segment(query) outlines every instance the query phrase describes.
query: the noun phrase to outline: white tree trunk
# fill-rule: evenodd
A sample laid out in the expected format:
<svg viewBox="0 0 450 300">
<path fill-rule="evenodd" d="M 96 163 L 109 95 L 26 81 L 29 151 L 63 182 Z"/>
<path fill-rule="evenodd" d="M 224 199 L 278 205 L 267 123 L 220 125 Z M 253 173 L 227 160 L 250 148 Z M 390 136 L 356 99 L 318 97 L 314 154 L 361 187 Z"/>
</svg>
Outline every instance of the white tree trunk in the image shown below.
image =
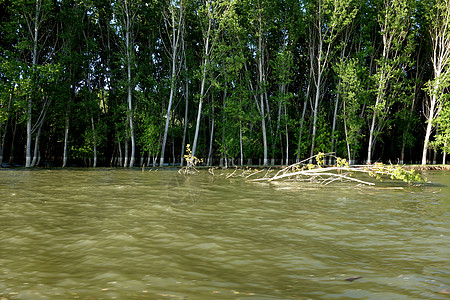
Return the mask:
<svg viewBox="0 0 450 300">
<path fill-rule="evenodd" d="M 435 112 L 437 104 L 437 97 L 435 92 L 431 97 L 430 109 L 429 110 L 429 115 L 427 119 L 427 123 L 426 134 L 425 136 L 423 149 L 422 156 L 422 165 L 426 165 L 427 163 L 427 154 L 429 142 L 433 126 L 433 121 L 435 117 Z"/>
<path fill-rule="evenodd" d="M 32 162 L 31 163 L 31 167 L 33 167 L 37 166 L 37 164 L 39 153 L 39 142 L 41 130 L 42 124 L 42 122 L 39 126 L 38 130 L 35 137 L 34 149 Z"/>
<path fill-rule="evenodd" d="M 260 102 L 260 109 L 261 121 L 263 140 L 263 164 L 264 166 L 268 165 L 268 151 L 267 134 L 266 130 L 265 111 L 264 94 L 262 88 L 264 81 L 264 74 L 263 57 L 264 53 L 262 37 L 262 22 L 261 15 L 259 21 L 260 25 L 259 29 L 258 48 L 259 52 L 258 63 L 259 86 Z"/>
<path fill-rule="evenodd" d="M 331 148 L 332 146 L 331 152 L 335 152 L 336 151 L 335 146 L 335 131 L 336 127 L 338 110 L 339 106 L 339 99 L 340 94 L 337 94 L 336 99 L 334 111 L 333 118 L 332 126 L 331 139 Z M 330 160 L 332 159 L 330 156 Z M 331 164 L 333 163 L 328 163 Z"/>
<path fill-rule="evenodd" d="M 209 153 L 208 151 L 207 165 L 210 166 L 212 161 L 212 152 L 213 148 L 214 132 L 215 121 L 214 114 L 214 107 L 213 105 L 212 112 L 213 116 L 212 117 L 211 123 L 210 138 Z"/>
<path fill-rule="evenodd" d="M 70 120 L 67 114 L 66 116 L 65 124 L 64 137 L 64 143 L 63 158 L 63 162 L 62 166 L 63 168 L 67 166 L 67 159 L 68 145 L 69 127 L 69 122 Z"/>
<path fill-rule="evenodd" d="M 119 166 L 123 166 L 123 155 L 121 147 L 121 143 L 119 140 L 118 144 L 118 148 L 119 154 L 118 164 Z"/>
<path fill-rule="evenodd" d="M 196 126 L 193 144 L 192 151 L 192 156 L 195 156 L 197 148 L 198 138 L 200 126 L 202 110 L 203 99 L 204 97 L 204 92 L 206 77 L 206 65 L 207 63 L 206 58 L 205 60 L 202 67 L 203 68 L 202 73 L 202 77 L 200 94 L 200 98 L 198 108 L 198 112 L 197 117 Z"/>
<path fill-rule="evenodd" d="M 184 124 L 183 135 L 181 157 L 180 166 L 183 167 L 184 165 L 184 157 L 186 141 L 187 132 L 188 122 L 188 108 L 189 104 L 188 100 L 189 90 L 189 84 L 187 79 L 186 77 L 185 90 L 185 107 Z"/>
<path fill-rule="evenodd" d="M 97 140 L 95 124 L 93 116 L 91 110 L 91 126 L 93 133 L 93 167 L 95 168 L 97 165 Z"/>
<path fill-rule="evenodd" d="M 240 120 L 239 122 L 239 131 L 240 147 L 240 165 L 243 165 L 244 163 L 243 145 L 243 140 L 242 125 Z"/>
<path fill-rule="evenodd" d="M 306 99 L 303 106 L 302 114 L 300 122 L 299 131 L 298 145 L 297 150 L 296 161 L 298 162 L 300 161 L 301 143 L 303 127 L 306 111 L 307 106 L 309 97 L 309 85 L 308 87 L 306 97 Z"/>
<path fill-rule="evenodd" d="M 372 155 L 374 130 L 375 126 L 376 117 L 376 113 L 374 110 L 373 114 L 371 124 L 369 131 L 368 151 L 367 159 L 366 163 L 369 164 L 373 163 L 372 162 Z"/>
<path fill-rule="evenodd" d="M 130 28 L 131 22 L 127 3 L 126 6 L 126 46 L 127 64 L 128 94 L 127 92 L 128 112 L 128 116 L 130 129 L 131 147 L 131 154 L 129 167 L 133 167 L 135 159 L 135 139 L 133 122 L 132 99 L 132 89 L 131 60 L 131 52 L 130 33 L 131 35 Z"/>
<path fill-rule="evenodd" d="M 127 167 L 128 165 L 128 157 L 129 153 L 127 152 L 129 152 L 128 141 L 128 136 L 126 140 L 125 141 L 124 149 L 125 147 L 124 154 L 124 162 L 123 167 Z"/>
<path fill-rule="evenodd" d="M 286 158 L 285 164 L 288 165 L 289 165 L 289 135 L 287 122 L 286 121 L 285 128 L 286 146 Z M 285 104 L 284 109 L 286 117 L 287 115 L 287 108 Z"/>
<path fill-rule="evenodd" d="M 166 147 L 168 131 L 170 122 L 171 110 L 174 95 L 175 91 L 175 81 L 177 70 L 177 61 L 179 41 L 182 36 L 182 24 L 184 16 L 183 15 L 183 5 L 182 0 L 179 5 L 180 14 L 179 14 L 177 22 L 178 25 L 176 25 L 175 20 L 175 5 L 171 4 L 171 22 L 170 24 L 172 32 L 172 36 L 171 47 L 172 51 L 170 55 L 171 59 L 172 68 L 170 90 L 169 101 L 166 116 L 165 128 L 164 132 L 163 141 L 161 152 L 160 165 L 164 164 L 165 149 Z"/>
<path fill-rule="evenodd" d="M 32 133 L 32 99 L 30 94 L 28 97 L 27 119 L 27 123 L 26 156 L 26 162 L 25 167 L 31 167 L 31 155 Z M 34 21 L 34 31 L 33 42 L 32 63 L 33 69 L 34 71 L 37 63 L 37 53 L 38 39 L 39 23 L 41 4 L 41 0 L 36 0 L 36 9 Z"/>
<path fill-rule="evenodd" d="M 316 85 L 316 91 L 314 105 L 313 110 L 313 114 L 312 135 L 312 140 L 311 145 L 310 158 L 314 156 L 315 145 L 315 141 L 317 128 L 317 118 L 319 107 L 320 92 L 321 78 L 322 80 L 321 76 L 320 65 L 318 68 L 318 75 Z"/>
</svg>

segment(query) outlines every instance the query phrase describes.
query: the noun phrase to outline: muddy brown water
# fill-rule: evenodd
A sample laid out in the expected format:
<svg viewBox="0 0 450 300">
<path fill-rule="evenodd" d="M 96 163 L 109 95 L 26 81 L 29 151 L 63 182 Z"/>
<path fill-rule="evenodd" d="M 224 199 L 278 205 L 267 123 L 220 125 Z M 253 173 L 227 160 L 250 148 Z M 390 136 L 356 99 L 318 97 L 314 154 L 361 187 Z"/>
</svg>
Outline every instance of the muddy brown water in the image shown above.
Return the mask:
<svg viewBox="0 0 450 300">
<path fill-rule="evenodd" d="M 379 183 L 376 188 L 337 183 L 326 187 L 297 182 L 263 183 L 247 182 L 240 178 L 229 179 L 203 171 L 193 176 L 184 176 L 173 170 L 150 171 L 110 169 L 0 170 L 0 299 L 351 299 L 450 299 L 450 238 L 450 171 L 429 171 L 424 174 L 432 182 L 415 186 L 396 184 L 394 190 L 389 182 Z"/>
</svg>

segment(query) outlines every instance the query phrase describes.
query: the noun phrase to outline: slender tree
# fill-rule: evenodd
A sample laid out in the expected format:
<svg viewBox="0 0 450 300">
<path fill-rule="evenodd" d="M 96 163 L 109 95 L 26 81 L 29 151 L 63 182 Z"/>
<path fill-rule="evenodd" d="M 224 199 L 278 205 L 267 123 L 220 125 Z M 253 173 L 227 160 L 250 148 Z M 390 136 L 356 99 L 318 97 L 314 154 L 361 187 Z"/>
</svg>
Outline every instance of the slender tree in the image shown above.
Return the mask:
<svg viewBox="0 0 450 300">
<path fill-rule="evenodd" d="M 425 89 L 429 97 L 427 100 L 425 114 L 427 121 L 427 125 L 422 154 L 422 165 L 427 164 L 427 151 L 432 130 L 435 125 L 435 121 L 439 116 L 443 104 L 446 100 L 445 91 L 450 84 L 450 0 L 437 0 L 431 2 L 428 17 L 430 24 L 429 32 L 432 46 L 432 54 L 431 59 L 433 70 L 433 78 L 427 82 Z"/>
<path fill-rule="evenodd" d="M 354 164 L 357 151 L 360 149 L 360 134 L 363 123 L 363 121 L 360 117 L 362 106 L 361 100 L 364 96 L 364 81 L 363 77 L 366 75 L 359 60 L 355 58 L 345 59 L 341 58 L 335 65 L 335 71 L 339 79 L 338 90 L 343 106 L 340 116 L 342 118 L 344 125 L 344 132 L 348 161 L 350 164 Z"/>
<path fill-rule="evenodd" d="M 203 45 L 200 72 L 200 88 L 198 108 L 196 122 L 195 133 L 192 148 L 192 155 L 195 156 L 197 150 L 203 103 L 205 96 L 209 90 L 209 86 L 207 86 L 207 77 L 212 69 L 214 69 L 214 60 L 221 56 L 220 55 L 216 55 L 217 45 L 219 41 L 220 34 L 226 26 L 227 18 L 230 18 L 233 12 L 232 6 L 232 2 L 212 0 L 206 0 L 199 8 L 197 15 L 200 19 L 202 34 Z"/>
<path fill-rule="evenodd" d="M 406 64 L 410 57 L 411 48 L 404 46 L 411 26 L 410 17 L 411 19 L 411 2 L 402 0 L 384 0 L 381 6 L 378 19 L 382 37 L 383 44 L 381 57 L 377 61 L 377 71 L 374 77 L 376 87 L 375 92 L 375 102 L 372 108 L 372 115 L 369 130 L 369 134 L 367 163 L 371 163 L 375 139 L 385 125 L 385 121 L 393 103 L 397 98 L 392 95 L 388 95 L 389 91 L 393 92 L 393 82 L 398 81 L 402 71 L 402 64 Z"/>
<path fill-rule="evenodd" d="M 126 73 L 127 122 L 129 127 L 129 136 L 131 143 L 131 154 L 129 164 L 127 160 L 129 155 L 125 156 L 124 166 L 133 167 L 135 162 L 136 145 L 135 132 L 133 117 L 134 113 L 133 106 L 133 93 L 135 86 L 134 76 L 135 62 L 135 50 L 136 52 L 135 37 L 137 34 L 137 24 L 139 20 L 139 10 L 143 4 L 140 0 L 126 0 L 115 2 L 115 14 L 119 27 L 121 41 L 120 42 L 123 58 L 124 69 Z M 128 149 L 126 146 L 126 153 Z"/>
<path fill-rule="evenodd" d="M 314 0 L 309 3 L 310 16 L 308 38 L 308 44 L 311 61 L 312 79 L 314 83 L 314 98 L 312 102 L 313 106 L 312 111 L 313 115 L 312 119 L 311 156 L 314 156 L 315 144 L 317 130 L 318 118 L 320 110 L 320 103 L 324 93 L 326 75 L 329 69 L 328 65 L 334 52 L 333 47 L 338 36 L 353 19 L 356 16 L 357 10 L 353 1 L 341 0 L 336 1 L 332 0 Z"/>
<path fill-rule="evenodd" d="M 170 79 L 170 92 L 167 110 L 165 117 L 165 124 L 162 147 L 161 150 L 160 166 L 164 166 L 164 158 L 169 126 L 172 110 L 173 99 L 177 85 L 176 79 L 181 67 L 182 63 L 180 54 L 179 54 L 182 41 L 180 40 L 184 37 L 183 30 L 184 32 L 185 6 L 182 0 L 168 2 L 168 8 L 164 13 L 164 19 L 166 34 L 169 38 L 169 45 L 167 52 L 170 59 L 171 72 Z"/>
</svg>

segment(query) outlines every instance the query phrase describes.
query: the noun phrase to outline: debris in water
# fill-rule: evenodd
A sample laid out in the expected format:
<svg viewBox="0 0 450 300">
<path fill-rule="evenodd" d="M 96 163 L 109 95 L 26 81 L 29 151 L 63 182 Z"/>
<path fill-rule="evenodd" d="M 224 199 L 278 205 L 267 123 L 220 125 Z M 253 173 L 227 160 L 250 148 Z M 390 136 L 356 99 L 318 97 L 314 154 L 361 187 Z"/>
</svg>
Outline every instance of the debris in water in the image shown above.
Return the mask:
<svg viewBox="0 0 450 300">
<path fill-rule="evenodd" d="M 358 279 L 362 278 L 362 276 L 355 276 L 357 277 L 353 277 L 345 279 L 346 281 L 350 281 L 351 282 Z"/>
</svg>

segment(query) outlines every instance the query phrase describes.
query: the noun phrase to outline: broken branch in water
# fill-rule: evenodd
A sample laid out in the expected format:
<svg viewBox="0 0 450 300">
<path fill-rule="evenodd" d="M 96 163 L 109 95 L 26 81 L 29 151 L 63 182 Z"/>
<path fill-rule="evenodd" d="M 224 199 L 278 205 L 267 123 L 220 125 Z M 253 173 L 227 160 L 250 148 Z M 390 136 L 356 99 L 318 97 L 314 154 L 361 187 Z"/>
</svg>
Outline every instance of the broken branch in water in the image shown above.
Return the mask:
<svg viewBox="0 0 450 300">
<path fill-rule="evenodd" d="M 360 166 L 350 166 L 346 160 L 335 156 L 331 153 L 320 153 L 316 155 L 297 163 L 285 167 L 278 171 L 275 175 L 271 176 L 269 174 L 272 170 L 269 168 L 265 173 L 263 177 L 249 179 L 249 181 L 266 181 L 268 182 L 280 180 L 291 180 L 311 182 L 327 185 L 336 181 L 345 182 L 353 182 L 364 185 L 375 186 L 374 182 L 364 180 L 352 177 L 355 173 L 361 173 L 377 179 L 381 181 L 383 176 L 393 179 L 401 180 L 405 182 L 420 182 L 425 180 L 420 175 L 413 170 L 407 170 L 398 165 L 385 165 L 380 163 L 376 163 L 372 165 Z M 250 170 L 246 169 L 240 175 L 236 175 L 236 168 L 233 173 L 229 174 L 226 178 L 240 176 L 246 179 L 261 173 L 264 170 L 256 170 L 248 174 Z M 324 167 L 324 157 L 331 157 L 335 159 L 336 163 L 334 166 Z M 309 163 L 305 165 L 307 161 L 311 162 L 315 160 L 316 164 Z"/>
</svg>

